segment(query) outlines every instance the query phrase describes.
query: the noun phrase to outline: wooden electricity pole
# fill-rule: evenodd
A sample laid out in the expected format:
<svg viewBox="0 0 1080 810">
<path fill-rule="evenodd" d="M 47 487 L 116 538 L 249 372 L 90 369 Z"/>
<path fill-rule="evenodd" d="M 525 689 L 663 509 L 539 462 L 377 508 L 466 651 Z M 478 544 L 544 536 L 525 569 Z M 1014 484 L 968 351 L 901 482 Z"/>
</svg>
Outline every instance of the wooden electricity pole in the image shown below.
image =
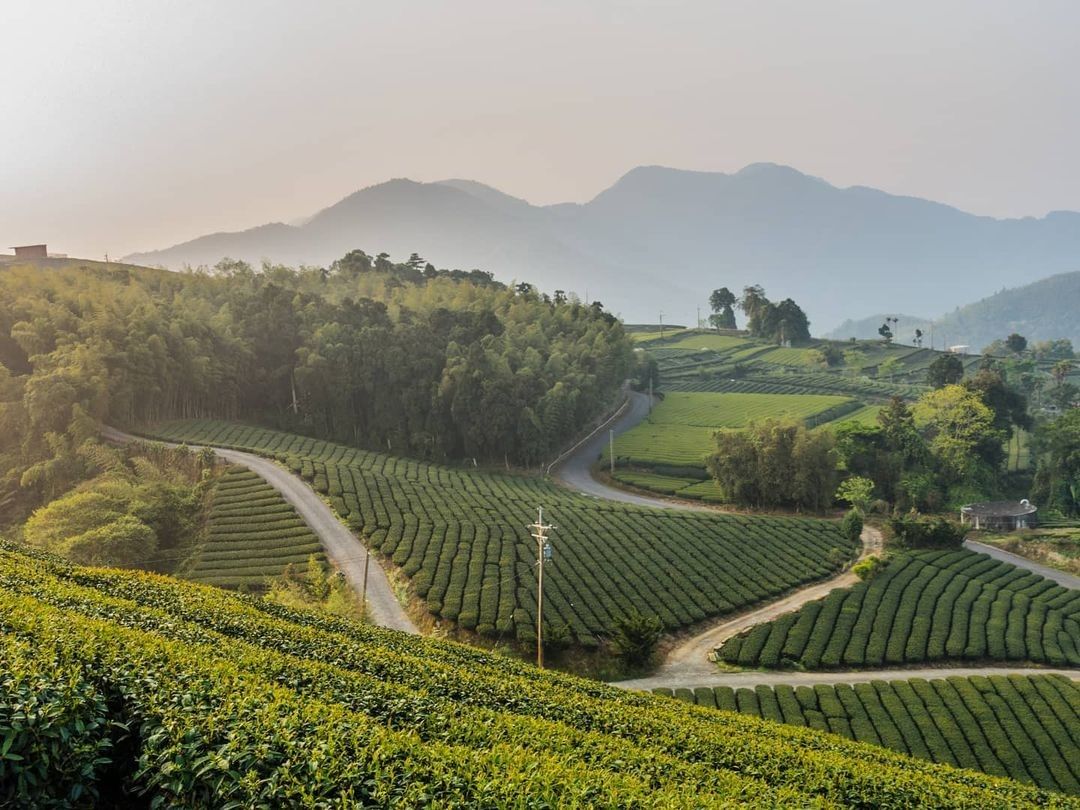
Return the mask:
<svg viewBox="0 0 1080 810">
<path fill-rule="evenodd" d="M 537 623 L 537 667 L 544 668 L 542 627 L 543 623 L 542 613 L 543 607 L 543 582 L 544 562 L 552 558 L 552 550 L 546 533 L 555 529 L 554 525 L 545 525 L 543 521 L 542 507 L 538 507 L 538 522 L 527 527 L 532 530 L 531 535 L 537 540 L 538 568 Z"/>
</svg>

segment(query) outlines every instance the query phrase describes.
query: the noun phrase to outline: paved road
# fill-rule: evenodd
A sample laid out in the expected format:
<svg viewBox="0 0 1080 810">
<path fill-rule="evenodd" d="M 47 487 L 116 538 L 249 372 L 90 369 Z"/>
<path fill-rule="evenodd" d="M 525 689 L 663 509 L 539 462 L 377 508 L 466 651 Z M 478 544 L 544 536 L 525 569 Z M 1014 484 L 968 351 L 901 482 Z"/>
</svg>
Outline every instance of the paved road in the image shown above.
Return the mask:
<svg viewBox="0 0 1080 810">
<path fill-rule="evenodd" d="M 617 436 L 627 431 L 645 419 L 649 413 L 649 395 L 629 390 L 629 407 L 589 441 L 585 443 L 566 459 L 552 469 L 553 478 L 567 487 L 584 494 L 607 500 L 666 509 L 678 509 L 696 511 L 712 511 L 709 507 L 631 493 L 602 483 L 592 476 L 591 469 L 607 445 L 609 438 L 608 429 L 613 429 Z"/>
<path fill-rule="evenodd" d="M 848 683 L 864 683 L 876 680 L 898 680 L 914 678 L 940 679 L 952 676 L 968 677 L 972 676 L 1007 675 L 1037 675 L 1058 674 L 1074 680 L 1080 680 L 1080 669 L 1063 669 L 1003 666 L 999 667 L 948 667 L 825 672 L 762 671 L 722 672 L 714 668 L 713 674 L 703 677 L 692 676 L 673 678 L 658 682 L 651 678 L 618 682 L 611 685 L 629 689 L 643 691 L 658 687 L 681 688 L 711 687 L 715 686 L 746 687 L 785 685 L 797 686 L 804 685 Z"/>
<path fill-rule="evenodd" d="M 1049 567 L 1040 564 L 994 546 L 973 541 L 968 539 L 964 544 L 969 550 L 980 552 L 1018 567 L 1025 568 L 1067 588 L 1080 590 L 1080 577 Z"/>
<path fill-rule="evenodd" d="M 262 477 L 293 505 L 304 520 L 319 537 L 329 558 L 341 571 L 357 594 L 362 593 L 367 549 L 340 521 L 330 508 L 303 480 L 273 462 L 253 454 L 224 448 L 212 448 L 217 456 L 231 463 L 246 467 Z M 418 630 L 397 599 L 377 558 L 372 556 L 367 575 L 367 615 L 373 623 L 388 628 L 416 634 Z M 108 441 L 118 443 L 146 440 L 105 426 L 101 435 Z"/>
</svg>

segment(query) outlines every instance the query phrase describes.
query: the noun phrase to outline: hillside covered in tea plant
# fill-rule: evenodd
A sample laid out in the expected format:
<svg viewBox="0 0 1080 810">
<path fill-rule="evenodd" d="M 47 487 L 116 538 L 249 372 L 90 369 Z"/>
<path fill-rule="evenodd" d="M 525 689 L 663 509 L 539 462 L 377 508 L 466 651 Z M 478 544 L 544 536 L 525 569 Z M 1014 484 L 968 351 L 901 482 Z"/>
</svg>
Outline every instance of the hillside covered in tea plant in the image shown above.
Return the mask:
<svg viewBox="0 0 1080 810">
<path fill-rule="evenodd" d="M 934 764 L 827 734 L 679 703 L 548 672 L 449 642 L 425 640 L 150 574 L 75 567 L 61 560 L 29 556 L 8 545 L 0 554 L 0 704 L 9 708 L 0 718 L 0 802 L 8 804 L 215 806 L 289 805 L 722 807 L 735 803 L 754 806 L 997 807 L 1072 806 L 1069 799 L 1009 780 Z"/>
</svg>

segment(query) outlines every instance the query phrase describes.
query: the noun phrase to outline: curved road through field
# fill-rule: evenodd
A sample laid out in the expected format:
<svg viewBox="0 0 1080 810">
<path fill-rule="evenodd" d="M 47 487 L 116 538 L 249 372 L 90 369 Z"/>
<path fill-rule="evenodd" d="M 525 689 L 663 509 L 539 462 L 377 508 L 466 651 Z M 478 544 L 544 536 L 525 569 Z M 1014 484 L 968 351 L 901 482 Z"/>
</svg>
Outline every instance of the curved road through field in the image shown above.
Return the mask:
<svg viewBox="0 0 1080 810">
<path fill-rule="evenodd" d="M 552 474 L 556 481 L 580 493 L 601 499 L 657 508 L 699 511 L 710 511 L 709 507 L 631 493 L 602 483 L 593 477 L 591 469 L 609 443 L 609 430 L 614 430 L 616 437 L 629 430 L 647 418 L 650 410 L 649 395 L 628 390 L 628 407 L 619 415 L 611 420 L 591 439 L 580 446 L 567 458 L 553 468 Z"/>
<path fill-rule="evenodd" d="M 833 672 L 803 672 L 761 671 L 725 672 L 708 659 L 711 653 L 726 640 L 755 625 L 796 610 L 808 602 L 822 598 L 835 588 L 853 586 L 858 580 L 849 570 L 831 579 L 815 584 L 708 628 L 677 645 L 669 654 L 657 673 L 649 677 L 618 682 L 613 685 L 629 689 L 646 690 L 658 687 L 691 687 L 728 685 L 733 687 L 782 684 L 801 685 L 866 682 L 870 680 L 1004 674 L 1059 674 L 1080 681 L 1080 669 L 1064 669 L 993 667 L 941 667 Z M 590 471 L 609 441 L 608 428 L 620 435 L 644 420 L 649 414 L 649 395 L 630 391 L 629 407 L 553 469 L 553 477 L 564 486 L 592 497 L 644 506 L 697 511 L 717 511 L 708 506 L 637 494 L 614 488 L 595 479 Z M 968 540 L 966 547 L 1039 574 L 1065 587 L 1080 589 L 1080 578 L 1042 565 L 994 547 Z M 863 534 L 863 557 L 881 549 L 881 535 L 869 527 Z"/>
<path fill-rule="evenodd" d="M 218 457 L 233 464 L 244 466 L 259 475 L 278 491 L 292 505 L 320 539 L 329 558 L 339 569 L 357 594 L 362 594 L 368 550 L 338 518 L 327 504 L 300 478 L 272 461 L 254 454 L 235 450 L 211 447 Z M 367 573 L 367 615 L 373 623 L 387 628 L 415 634 L 418 630 L 396 597 L 386 575 L 377 558 L 372 557 Z M 157 441 L 131 435 L 106 426 L 101 433 L 107 441 L 120 444 L 135 441 Z"/>
</svg>

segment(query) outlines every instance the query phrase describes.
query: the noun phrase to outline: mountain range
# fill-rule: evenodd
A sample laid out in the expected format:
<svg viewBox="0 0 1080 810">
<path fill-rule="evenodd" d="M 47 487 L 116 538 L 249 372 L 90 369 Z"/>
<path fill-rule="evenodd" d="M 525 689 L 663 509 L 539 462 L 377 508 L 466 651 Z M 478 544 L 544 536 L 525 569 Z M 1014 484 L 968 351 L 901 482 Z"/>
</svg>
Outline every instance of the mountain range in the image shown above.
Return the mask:
<svg viewBox="0 0 1080 810">
<path fill-rule="evenodd" d="M 472 180 L 422 183 L 400 178 L 362 189 L 296 224 L 271 223 L 240 232 L 210 234 L 168 248 L 125 257 L 129 262 L 169 267 L 212 265 L 225 256 L 249 261 L 325 265 L 356 247 L 402 259 L 414 250 L 440 267 L 491 270 L 500 280 L 527 280 L 547 291 L 562 289 L 603 302 L 607 309 L 631 321 L 655 322 L 661 310 L 669 320 L 691 322 L 713 288 L 761 284 L 772 299 L 793 298 L 808 312 L 814 333 L 826 332 L 856 312 L 925 311 L 931 302 L 940 312 L 962 305 L 1006 287 L 1080 268 L 1080 212 L 1053 212 L 1042 218 L 1002 219 L 973 215 L 945 205 L 859 186 L 840 188 L 786 166 L 754 163 L 732 174 L 680 170 L 656 166 L 635 168 L 589 202 L 538 206 Z"/>
<path fill-rule="evenodd" d="M 922 329 L 927 346 L 932 332 L 937 346 L 965 344 L 977 351 L 1014 332 L 1024 335 L 1030 342 L 1067 338 L 1080 348 L 1080 271 L 1052 276 L 1017 288 L 1005 289 L 988 297 L 934 318 L 891 314 L 899 320 L 892 328 L 899 342 L 910 343 L 915 329 Z M 878 337 L 878 329 L 885 322 L 886 314 L 882 313 L 856 320 L 847 320 L 826 336 L 837 339 Z"/>
</svg>

